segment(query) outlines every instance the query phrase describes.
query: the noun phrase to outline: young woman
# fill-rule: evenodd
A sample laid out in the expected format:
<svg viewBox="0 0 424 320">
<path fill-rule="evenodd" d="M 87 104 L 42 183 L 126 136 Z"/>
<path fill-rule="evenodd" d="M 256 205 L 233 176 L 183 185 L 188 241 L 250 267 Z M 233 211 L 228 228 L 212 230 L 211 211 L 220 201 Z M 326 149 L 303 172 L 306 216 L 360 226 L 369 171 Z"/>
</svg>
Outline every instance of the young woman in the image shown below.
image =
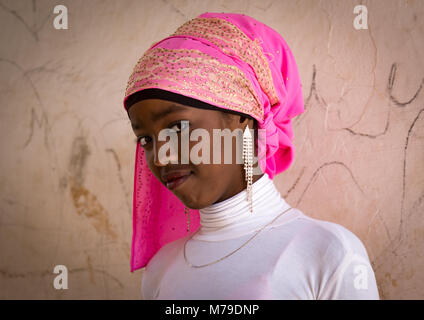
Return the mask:
<svg viewBox="0 0 424 320">
<path fill-rule="evenodd" d="M 294 57 L 284 39 L 273 29 L 246 15 L 230 13 L 205 13 L 181 25 L 171 36 L 152 45 L 139 60 L 128 82 L 124 104 L 137 139 L 134 185 L 134 200 L 132 258 L 132 271 L 143 267 L 142 292 L 144 299 L 379 299 L 375 276 L 365 248 L 359 238 L 341 225 L 309 217 L 296 208 L 292 208 L 280 195 L 272 181 L 273 177 L 289 167 L 294 157 L 292 118 L 304 111 L 301 83 Z M 217 132 L 230 139 L 230 146 L 217 140 Z"/>
</svg>

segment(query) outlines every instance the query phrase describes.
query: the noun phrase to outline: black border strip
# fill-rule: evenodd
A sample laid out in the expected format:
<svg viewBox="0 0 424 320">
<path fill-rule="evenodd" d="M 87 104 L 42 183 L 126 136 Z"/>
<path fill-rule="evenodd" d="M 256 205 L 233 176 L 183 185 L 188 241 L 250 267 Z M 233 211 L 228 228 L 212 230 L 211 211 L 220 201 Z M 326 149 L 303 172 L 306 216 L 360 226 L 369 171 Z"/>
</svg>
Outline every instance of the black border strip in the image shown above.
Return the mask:
<svg viewBox="0 0 424 320">
<path fill-rule="evenodd" d="M 230 113 L 238 115 L 254 120 L 256 120 L 255 118 L 248 114 L 243 113 L 218 107 L 202 101 L 196 99 L 172 92 L 156 88 L 151 88 L 147 89 L 144 89 L 133 94 L 128 97 L 125 102 L 125 107 L 128 113 L 131 106 L 140 101 L 148 99 L 160 99 L 178 103 L 184 105 L 193 107 L 206 109 L 213 110 Z"/>
</svg>

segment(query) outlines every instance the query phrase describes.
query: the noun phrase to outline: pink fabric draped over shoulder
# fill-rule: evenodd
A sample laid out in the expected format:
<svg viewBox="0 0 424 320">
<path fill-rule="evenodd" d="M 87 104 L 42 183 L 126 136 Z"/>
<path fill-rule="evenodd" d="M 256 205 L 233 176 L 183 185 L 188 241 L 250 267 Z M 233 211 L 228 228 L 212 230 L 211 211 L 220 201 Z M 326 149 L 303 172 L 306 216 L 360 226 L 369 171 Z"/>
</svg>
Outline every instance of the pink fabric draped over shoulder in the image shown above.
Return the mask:
<svg viewBox="0 0 424 320">
<path fill-rule="evenodd" d="M 259 164 L 262 171 L 267 173 L 271 179 L 277 174 L 289 168 L 294 158 L 293 133 L 291 119 L 304 111 L 302 87 L 297 66 L 292 52 L 280 34 L 268 26 L 246 15 L 233 13 L 211 13 L 207 12 L 183 24 L 172 35 L 155 43 L 145 52 L 136 65 L 129 79 L 125 95 L 124 104 L 130 96 L 143 90 L 157 88 L 199 100 L 220 108 L 248 114 L 257 120 L 259 129 L 266 134 L 259 137 Z M 137 143 L 135 161 L 133 207 L 133 230 L 131 264 L 131 271 L 144 267 L 162 246 L 187 235 L 183 203 L 152 174 L 145 159 L 143 148 Z M 190 210 L 190 218 L 191 232 L 195 232 L 200 226 L 198 210 Z"/>
</svg>

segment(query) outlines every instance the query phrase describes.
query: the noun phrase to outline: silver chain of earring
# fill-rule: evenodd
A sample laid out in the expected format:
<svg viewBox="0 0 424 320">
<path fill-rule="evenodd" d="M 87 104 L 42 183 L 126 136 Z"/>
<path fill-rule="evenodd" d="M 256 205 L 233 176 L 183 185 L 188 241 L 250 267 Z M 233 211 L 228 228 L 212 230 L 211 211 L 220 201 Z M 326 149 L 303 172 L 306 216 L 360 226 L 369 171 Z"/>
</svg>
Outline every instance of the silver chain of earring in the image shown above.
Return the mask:
<svg viewBox="0 0 424 320">
<path fill-rule="evenodd" d="M 190 219 L 189 212 L 189 208 L 185 207 L 184 208 L 184 212 L 187 217 L 187 232 L 190 232 Z"/>
<path fill-rule="evenodd" d="M 250 202 L 250 211 L 253 212 L 252 190 L 253 172 L 253 140 L 248 124 L 244 130 L 243 137 L 243 156 L 245 176 L 245 181 L 247 181 L 247 201 Z"/>
</svg>

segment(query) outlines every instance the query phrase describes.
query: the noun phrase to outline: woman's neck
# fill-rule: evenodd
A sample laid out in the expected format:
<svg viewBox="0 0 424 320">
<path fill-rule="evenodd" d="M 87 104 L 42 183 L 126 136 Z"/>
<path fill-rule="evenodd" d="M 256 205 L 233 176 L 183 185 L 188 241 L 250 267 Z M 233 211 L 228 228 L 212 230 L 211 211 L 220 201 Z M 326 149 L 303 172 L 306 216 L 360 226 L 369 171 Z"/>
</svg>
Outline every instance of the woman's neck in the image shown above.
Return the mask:
<svg viewBox="0 0 424 320">
<path fill-rule="evenodd" d="M 237 194 L 238 194 L 244 190 L 246 190 L 247 186 L 245 182 L 244 185 L 240 186 L 236 191 L 232 190 L 229 197 L 228 195 L 224 197 L 220 196 L 222 197 L 216 201 L 213 205 L 216 204 L 220 203 L 232 197 Z M 263 173 L 260 175 L 254 175 L 252 180 L 252 184 L 253 184 L 261 178 L 264 174 Z"/>
<path fill-rule="evenodd" d="M 254 232 L 290 207 L 282 197 L 272 181 L 266 173 L 259 177 L 252 183 L 253 214 L 250 210 L 249 202 L 246 201 L 247 193 L 246 189 L 223 201 L 218 202 L 199 210 L 201 228 L 193 237 L 193 239 L 208 241 L 219 241 L 239 237 Z"/>
</svg>

